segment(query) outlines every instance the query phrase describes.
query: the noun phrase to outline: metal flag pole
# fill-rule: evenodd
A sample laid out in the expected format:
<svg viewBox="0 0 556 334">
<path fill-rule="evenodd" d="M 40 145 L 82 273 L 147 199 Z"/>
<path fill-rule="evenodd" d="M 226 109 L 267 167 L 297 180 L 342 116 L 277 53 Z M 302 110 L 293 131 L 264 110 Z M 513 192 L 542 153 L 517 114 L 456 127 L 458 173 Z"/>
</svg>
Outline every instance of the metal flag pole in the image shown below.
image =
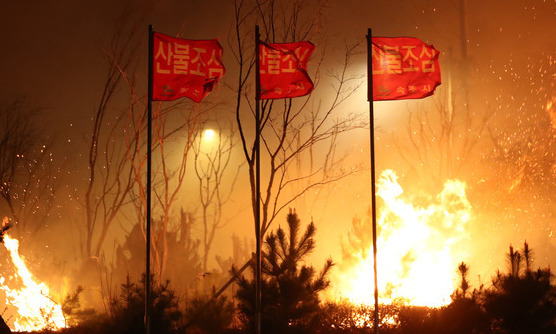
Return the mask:
<svg viewBox="0 0 556 334">
<path fill-rule="evenodd" d="M 151 294 L 151 270 L 150 266 L 151 238 L 151 174 L 152 154 L 151 150 L 152 142 L 152 107 L 153 85 L 153 51 L 154 47 L 153 34 L 154 34 L 152 25 L 149 25 L 148 60 L 148 90 L 147 113 L 147 132 L 147 165 L 146 218 L 146 255 L 145 288 L 145 316 L 144 321 L 145 333 L 148 334 L 150 333 Z"/>
<path fill-rule="evenodd" d="M 369 27 L 367 35 L 367 66 L 368 88 L 368 94 L 370 122 L 370 152 L 371 174 L 371 200 L 372 222 L 373 251 L 374 267 L 374 298 L 375 302 L 374 315 L 374 330 L 375 334 L 378 334 L 379 322 L 378 284 L 377 265 L 377 234 L 376 211 L 376 201 L 375 178 L 375 154 L 374 131 L 374 113 L 373 90 L 372 61 L 372 31 Z"/>
<path fill-rule="evenodd" d="M 260 87 L 260 69 L 259 56 L 260 40 L 259 28 L 258 24 L 255 28 L 255 66 L 256 90 L 255 135 L 255 172 L 256 192 L 255 215 L 256 256 L 256 262 L 255 266 L 256 272 L 255 310 L 255 319 L 256 333 L 261 334 L 262 312 L 262 298 L 261 285 L 262 281 L 261 272 L 261 228 L 260 205 L 261 200 L 260 195 L 260 96 L 261 92 Z"/>
</svg>

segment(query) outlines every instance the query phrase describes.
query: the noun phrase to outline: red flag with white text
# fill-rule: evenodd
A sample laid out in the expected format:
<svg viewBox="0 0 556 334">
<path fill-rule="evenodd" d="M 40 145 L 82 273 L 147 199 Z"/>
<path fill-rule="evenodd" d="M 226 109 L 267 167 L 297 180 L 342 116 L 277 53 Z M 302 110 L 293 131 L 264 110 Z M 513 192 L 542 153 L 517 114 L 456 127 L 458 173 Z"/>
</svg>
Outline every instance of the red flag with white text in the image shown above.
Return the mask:
<svg viewBox="0 0 556 334">
<path fill-rule="evenodd" d="M 439 60 L 439 52 L 431 45 L 426 44 L 417 38 L 405 37 L 386 38 L 382 37 L 372 37 L 372 58 L 373 101 L 389 100 L 418 99 L 432 95 L 436 87 L 441 84 L 441 78 Z"/>
<path fill-rule="evenodd" d="M 187 97 L 198 103 L 214 89 L 215 85 L 224 74 L 225 69 L 222 63 L 222 48 L 217 40 L 190 40 L 171 37 L 160 33 L 154 33 L 153 48 L 153 101 L 171 101 L 183 97 Z"/>
<path fill-rule="evenodd" d="M 312 81 L 307 72 L 307 64 L 310 56 L 316 47 L 311 42 L 303 41 L 304 42 L 282 43 L 266 43 L 260 42 L 259 54 L 261 99 L 273 99 L 290 98 L 303 96 L 312 92 L 314 86 Z"/>
</svg>

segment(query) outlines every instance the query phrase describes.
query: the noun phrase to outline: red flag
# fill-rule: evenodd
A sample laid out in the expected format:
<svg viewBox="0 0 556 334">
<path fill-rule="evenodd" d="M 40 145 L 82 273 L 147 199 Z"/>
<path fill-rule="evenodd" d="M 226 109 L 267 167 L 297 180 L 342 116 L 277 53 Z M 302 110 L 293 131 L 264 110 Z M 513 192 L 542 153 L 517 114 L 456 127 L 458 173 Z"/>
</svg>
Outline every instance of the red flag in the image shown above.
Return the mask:
<svg viewBox="0 0 556 334">
<path fill-rule="evenodd" d="M 372 61 L 373 101 L 390 100 L 413 99 L 423 98 L 433 94 L 436 87 L 441 84 L 441 79 L 439 61 L 439 51 L 432 46 L 424 43 L 417 38 L 403 37 L 394 38 L 372 37 Z"/>
<path fill-rule="evenodd" d="M 283 43 L 260 43 L 259 54 L 261 99 L 271 99 L 290 98 L 302 96 L 309 94 L 313 89 L 313 83 L 307 72 L 307 66 L 308 60 L 315 47 L 311 42 L 303 41 L 305 42 Z"/>
<path fill-rule="evenodd" d="M 153 58 L 153 100 L 162 101 L 171 101 L 185 96 L 199 103 L 206 95 L 211 92 L 216 84 L 226 71 L 222 63 L 222 48 L 217 40 L 190 40 L 175 38 L 159 33 L 154 33 Z"/>
</svg>

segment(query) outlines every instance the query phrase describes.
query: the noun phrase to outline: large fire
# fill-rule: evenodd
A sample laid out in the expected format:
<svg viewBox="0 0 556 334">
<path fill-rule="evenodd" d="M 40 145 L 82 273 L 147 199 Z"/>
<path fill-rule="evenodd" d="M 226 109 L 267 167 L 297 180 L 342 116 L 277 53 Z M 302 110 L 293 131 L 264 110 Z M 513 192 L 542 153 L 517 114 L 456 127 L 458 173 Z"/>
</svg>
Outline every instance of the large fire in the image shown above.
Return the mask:
<svg viewBox="0 0 556 334">
<path fill-rule="evenodd" d="M 16 275 L 21 281 L 22 289 L 11 289 L 7 286 L 6 279 L 0 275 L 0 288 L 6 294 L 7 304 L 16 308 L 18 315 L 15 317 L 14 326 L 15 331 L 32 331 L 46 329 L 55 331 L 67 327 L 61 306 L 52 300 L 49 296 L 49 288 L 43 283 L 37 283 L 32 275 L 27 268 L 23 260 L 19 254 L 19 243 L 17 239 L 12 238 L 6 233 L 3 234 L 3 243 L 8 251 L 12 261 L 16 270 Z"/>
<path fill-rule="evenodd" d="M 450 296 L 458 283 L 457 265 L 463 261 L 465 255 L 458 246 L 467 237 L 466 226 L 470 218 L 471 206 L 466 197 L 464 183 L 456 180 L 447 181 L 442 191 L 434 198 L 419 202 L 427 204 L 414 204 L 402 197 L 403 189 L 398 183 L 396 174 L 389 170 L 382 173 L 377 183 L 377 194 L 385 204 L 379 207 L 377 254 L 379 301 L 384 304 L 401 303 L 408 305 L 438 307 L 450 303 Z M 374 276 L 372 251 L 364 250 L 359 255 L 358 263 L 342 273 L 340 281 L 341 294 L 352 302 L 374 305 Z"/>
</svg>

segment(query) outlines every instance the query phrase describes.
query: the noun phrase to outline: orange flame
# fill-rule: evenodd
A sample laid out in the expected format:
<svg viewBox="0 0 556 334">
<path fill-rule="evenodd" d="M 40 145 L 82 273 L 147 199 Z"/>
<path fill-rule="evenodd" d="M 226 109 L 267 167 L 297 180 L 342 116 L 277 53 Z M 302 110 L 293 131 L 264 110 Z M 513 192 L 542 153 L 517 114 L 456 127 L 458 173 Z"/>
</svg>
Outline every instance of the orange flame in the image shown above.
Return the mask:
<svg viewBox="0 0 556 334">
<path fill-rule="evenodd" d="M 402 198 L 403 188 L 398 184 L 396 175 L 393 171 L 389 170 L 382 173 L 377 183 L 377 194 L 386 204 L 379 207 L 380 217 L 378 221 L 379 234 L 377 238 L 377 254 L 379 301 L 384 304 L 400 303 L 421 306 L 437 307 L 448 304 L 457 282 L 457 264 L 462 261 L 463 253 L 456 254 L 458 243 L 467 237 L 466 226 L 470 218 L 471 206 L 466 197 L 464 183 L 456 180 L 447 181 L 442 191 L 433 199 L 428 200 L 429 204 L 422 206 L 410 203 Z M 342 274 L 339 285 L 343 295 L 352 302 L 374 305 L 374 276 L 372 252 L 364 252 L 370 255 L 365 258 L 361 257 L 360 263 Z"/>
<path fill-rule="evenodd" d="M 0 276 L 0 288 L 5 292 L 8 304 L 16 308 L 18 313 L 14 325 L 15 331 L 34 331 L 44 329 L 56 331 L 66 327 L 65 319 L 60 305 L 53 301 L 49 296 L 49 288 L 43 283 L 37 284 L 34 278 L 27 268 L 18 251 L 19 243 L 17 239 L 13 239 L 6 233 L 3 234 L 4 244 L 9 253 L 17 272 L 16 276 L 21 279 L 23 287 L 19 290 L 11 289 L 6 285 L 4 277 Z"/>
</svg>

